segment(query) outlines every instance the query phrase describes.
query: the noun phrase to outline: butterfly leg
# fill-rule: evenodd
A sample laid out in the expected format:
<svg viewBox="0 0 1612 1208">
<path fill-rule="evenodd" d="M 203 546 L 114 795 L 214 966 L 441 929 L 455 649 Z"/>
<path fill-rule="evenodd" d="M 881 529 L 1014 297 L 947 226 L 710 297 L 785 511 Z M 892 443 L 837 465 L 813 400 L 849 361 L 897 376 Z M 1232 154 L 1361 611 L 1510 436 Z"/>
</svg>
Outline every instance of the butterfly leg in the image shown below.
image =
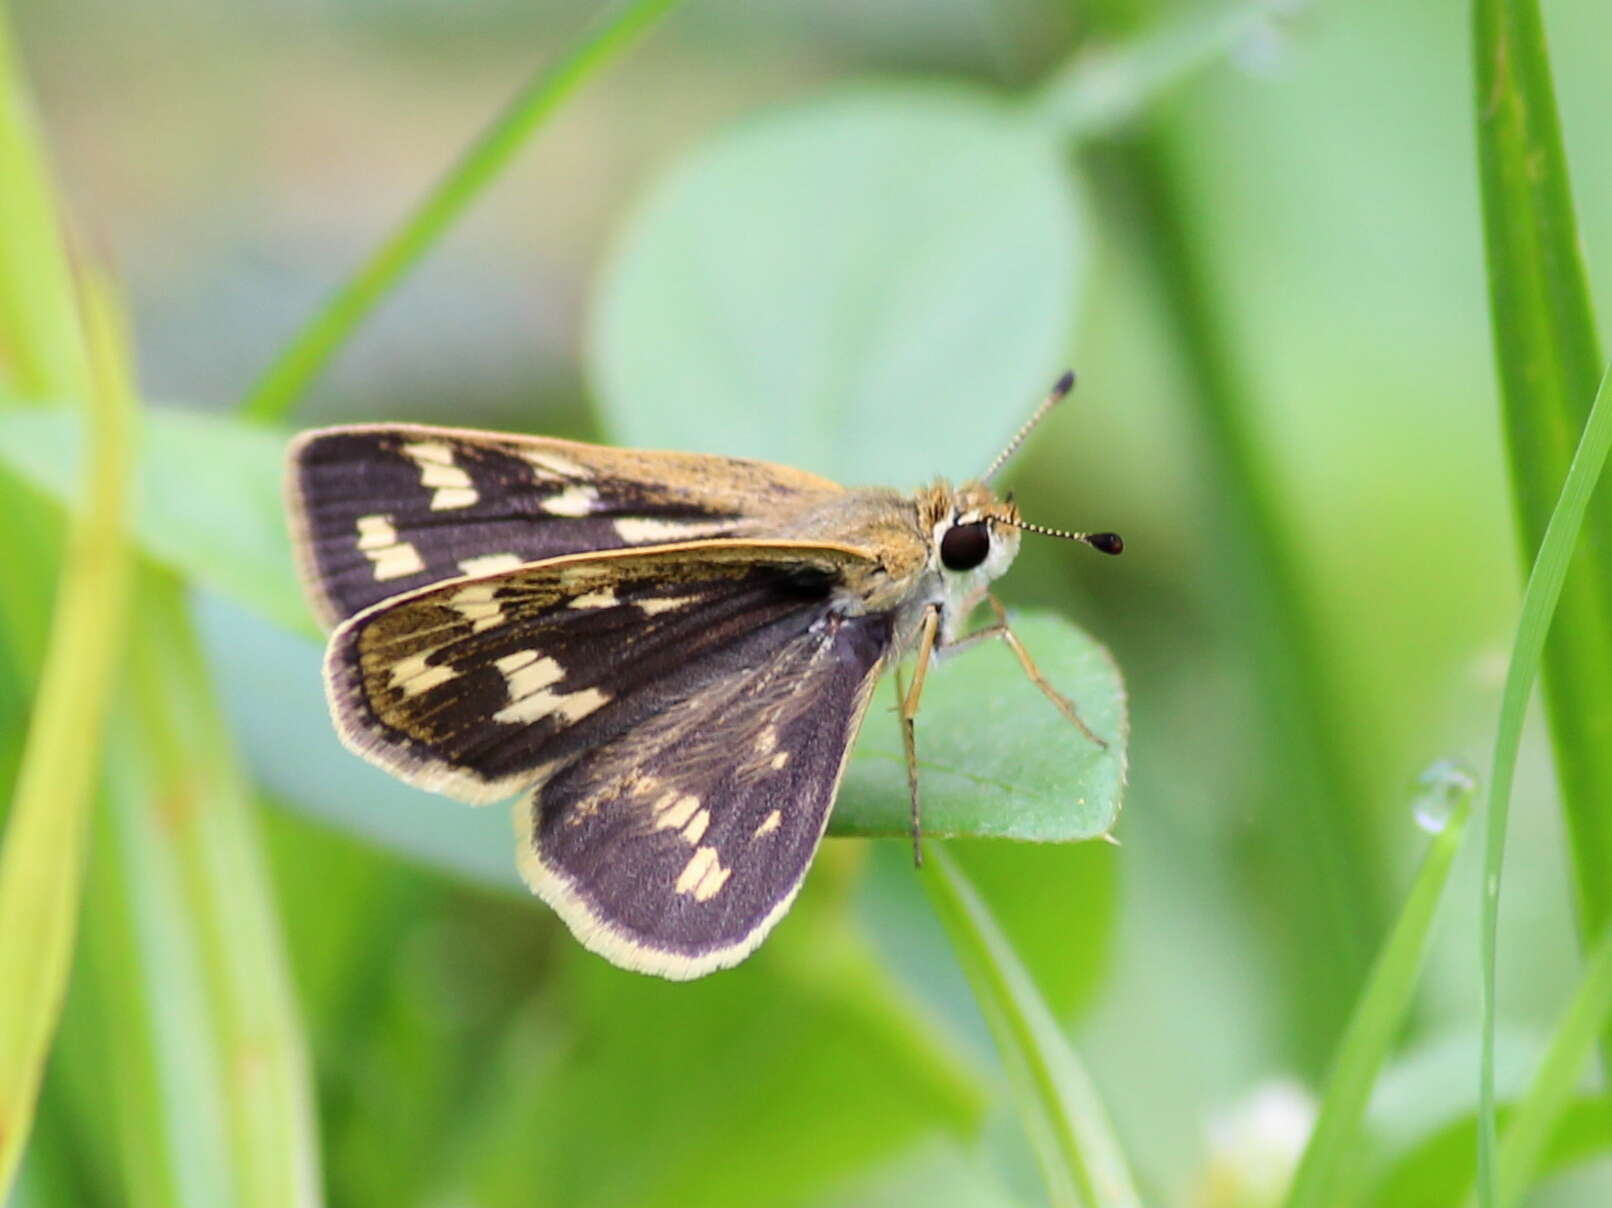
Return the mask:
<svg viewBox="0 0 1612 1208">
<path fill-rule="evenodd" d="M 921 820 L 914 722 L 927 672 L 935 651 L 940 617 L 939 607 L 934 607 L 926 613 L 919 635 L 912 683 L 903 689 L 898 668 L 896 679 L 900 719 L 909 789 L 914 863 L 916 868 L 922 868 Z"/>
<path fill-rule="evenodd" d="M 996 623 L 967 635 L 945 648 L 950 652 L 992 637 L 1002 639 L 1014 653 L 1028 678 L 1056 708 L 1092 742 L 1101 748 L 1108 749 L 1108 742 L 1096 734 L 1080 716 L 1072 702 L 1056 690 L 1039 670 L 1030 654 L 1008 624 L 1005 608 L 994 595 L 988 595 L 987 599 L 996 617 Z"/>
</svg>

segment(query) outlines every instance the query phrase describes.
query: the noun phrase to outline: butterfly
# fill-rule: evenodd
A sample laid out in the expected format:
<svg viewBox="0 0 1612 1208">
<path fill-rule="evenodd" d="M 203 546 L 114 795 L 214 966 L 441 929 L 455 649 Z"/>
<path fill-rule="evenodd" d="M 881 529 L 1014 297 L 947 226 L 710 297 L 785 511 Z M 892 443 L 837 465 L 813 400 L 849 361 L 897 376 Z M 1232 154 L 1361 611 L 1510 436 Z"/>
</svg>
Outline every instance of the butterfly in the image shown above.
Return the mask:
<svg viewBox="0 0 1612 1208">
<path fill-rule="evenodd" d="M 407 424 L 354 425 L 303 432 L 290 445 L 287 502 L 298 567 L 313 609 L 332 630 L 323 667 L 335 730 L 349 749 L 414 785 L 479 805 L 519 794 L 517 864 L 527 884 L 559 914 L 582 944 L 620 966 L 673 979 L 691 979 L 742 961 L 790 907 L 822 836 L 854 741 L 881 670 L 913 655 L 911 682 L 896 677 L 916 858 L 921 858 L 914 716 L 936 654 L 992 638 L 1006 641 L 1037 686 L 1091 742 L 1107 745 L 1038 671 L 987 587 L 1012 563 L 1024 530 L 1072 539 L 1114 555 L 1123 548 L 1117 534 L 1065 532 L 1027 523 L 989 481 L 1074 381 L 1067 373 L 982 477 L 955 487 L 942 480 L 915 492 L 845 487 L 810 473 L 766 462 Z M 989 597 L 997 621 L 972 635 L 961 633 L 969 615 Z"/>
</svg>

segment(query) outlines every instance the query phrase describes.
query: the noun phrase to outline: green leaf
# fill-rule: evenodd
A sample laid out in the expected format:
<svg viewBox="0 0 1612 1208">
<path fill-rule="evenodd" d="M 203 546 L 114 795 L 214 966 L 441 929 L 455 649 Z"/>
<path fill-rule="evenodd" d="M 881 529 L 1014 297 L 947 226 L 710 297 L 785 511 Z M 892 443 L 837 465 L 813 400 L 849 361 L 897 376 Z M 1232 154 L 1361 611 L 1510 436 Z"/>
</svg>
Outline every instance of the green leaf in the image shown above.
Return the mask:
<svg viewBox="0 0 1612 1208">
<path fill-rule="evenodd" d="M 1049 1197 L 1054 1205 L 1085 1205 L 1091 1208 L 1124 1208 L 1141 1203 L 1098 1092 L 987 907 L 945 848 L 931 845 L 924 879 L 936 910 L 946 928 L 1001 1052 L 1019 1112 L 1037 1150 Z"/>
<path fill-rule="evenodd" d="M 1492 329 L 1523 564 L 1540 550 L 1604 366 L 1584 270 L 1543 25 L 1536 0 L 1473 0 L 1474 95 Z M 1558 616 L 1544 653 L 1543 687 L 1570 847 L 1580 934 L 1597 937 L 1612 923 L 1612 745 L 1605 736 L 1612 711 L 1612 491 L 1602 488 L 1587 509 L 1584 541 L 1561 593 Z"/>
<path fill-rule="evenodd" d="M 995 642 L 951 657 L 929 674 L 916 727 L 924 834 L 935 837 L 971 836 L 1046 841 L 1088 839 L 1108 834 L 1117 818 L 1124 783 L 1128 724 L 1122 680 L 1107 650 L 1071 623 L 1053 615 L 1032 615 L 1012 622 L 1048 680 L 1073 701 L 1089 726 L 1110 745 L 1099 748 L 1072 726 L 1032 684 L 1005 643 Z M 909 833 L 907 778 L 892 689 L 882 685 L 877 691 L 835 810 L 831 833 L 846 835 L 896 835 Z"/>
<path fill-rule="evenodd" d="M 1285 1203 L 1287 1208 L 1324 1208 L 1346 1200 L 1346 1182 L 1358 1155 L 1360 1126 L 1371 1092 L 1412 1001 L 1436 911 L 1462 840 L 1473 783 L 1453 771 L 1427 788 L 1439 805 L 1442 828 L 1433 840 L 1411 890 L 1359 996 L 1329 1072 L 1326 1095 Z"/>
<path fill-rule="evenodd" d="M 1082 219 L 1062 145 L 1011 107 L 966 89 L 892 84 L 793 105 L 738 125 L 690 155 L 655 189 L 630 224 L 599 283 L 587 352 L 590 375 L 610 431 L 621 443 L 770 458 L 858 483 L 914 484 L 942 474 L 978 475 L 1066 364 L 1085 257 Z"/>
<path fill-rule="evenodd" d="M 281 498 L 286 436 L 239 420 L 176 410 L 153 410 L 141 417 L 132 535 L 146 553 L 195 582 L 219 590 L 281 626 L 310 634 L 317 632 L 295 576 Z M 63 411 L 0 411 L 0 463 L 62 501 L 78 475 L 82 428 L 76 416 Z"/>
</svg>

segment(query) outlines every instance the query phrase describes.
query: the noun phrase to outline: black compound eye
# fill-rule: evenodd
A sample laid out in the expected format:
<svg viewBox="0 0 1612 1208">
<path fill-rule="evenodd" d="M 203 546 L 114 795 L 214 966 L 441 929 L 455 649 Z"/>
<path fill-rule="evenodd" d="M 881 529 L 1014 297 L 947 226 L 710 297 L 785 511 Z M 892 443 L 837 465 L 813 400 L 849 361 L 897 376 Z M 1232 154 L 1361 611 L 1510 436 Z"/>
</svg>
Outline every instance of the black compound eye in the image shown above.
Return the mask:
<svg viewBox="0 0 1612 1208">
<path fill-rule="evenodd" d="M 942 537 L 940 545 L 941 561 L 947 569 L 955 571 L 967 571 L 977 567 L 986 560 L 990 549 L 990 537 L 987 524 L 983 522 L 953 525 Z"/>
</svg>

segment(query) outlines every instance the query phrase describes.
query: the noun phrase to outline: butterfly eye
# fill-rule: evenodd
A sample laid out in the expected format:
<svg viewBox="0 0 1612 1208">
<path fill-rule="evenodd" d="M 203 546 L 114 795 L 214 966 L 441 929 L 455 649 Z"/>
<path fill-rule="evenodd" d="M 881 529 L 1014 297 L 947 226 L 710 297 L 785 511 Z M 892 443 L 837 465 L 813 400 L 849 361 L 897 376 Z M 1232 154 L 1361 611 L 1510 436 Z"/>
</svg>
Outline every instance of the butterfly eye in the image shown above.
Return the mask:
<svg viewBox="0 0 1612 1208">
<path fill-rule="evenodd" d="M 948 570 L 965 571 L 977 567 L 986 560 L 990 549 L 990 539 L 987 523 L 977 522 L 952 526 L 943 536 L 940 545 L 941 561 Z"/>
</svg>

